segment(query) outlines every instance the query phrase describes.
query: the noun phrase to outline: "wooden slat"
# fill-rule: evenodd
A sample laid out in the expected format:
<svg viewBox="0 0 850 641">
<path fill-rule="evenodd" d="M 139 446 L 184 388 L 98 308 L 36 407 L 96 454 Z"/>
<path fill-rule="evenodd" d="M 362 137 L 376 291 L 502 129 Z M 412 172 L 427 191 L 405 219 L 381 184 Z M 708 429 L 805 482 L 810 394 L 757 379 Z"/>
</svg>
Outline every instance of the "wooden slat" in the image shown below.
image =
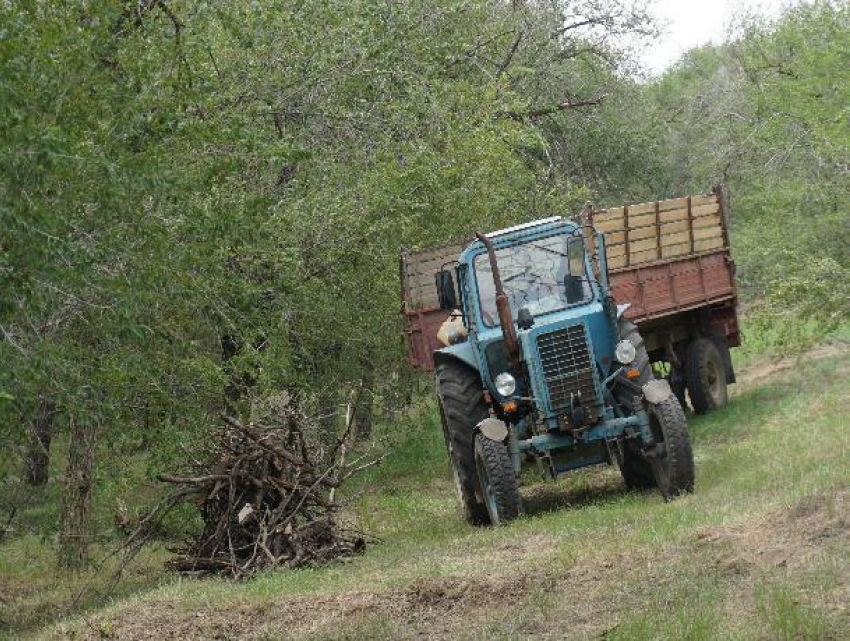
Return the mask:
<svg viewBox="0 0 850 641">
<path fill-rule="evenodd" d="M 657 230 L 654 224 L 636 228 L 632 228 L 629 232 L 629 238 L 630 242 L 647 238 L 655 238 L 657 234 Z"/>
<path fill-rule="evenodd" d="M 609 247 L 624 243 L 625 239 L 625 231 L 616 231 L 618 232 L 604 233 L 606 241 L 606 245 Z"/>
<path fill-rule="evenodd" d="M 599 230 L 605 233 L 616 231 L 621 231 L 625 229 L 625 226 L 622 214 L 617 218 L 601 220 L 594 219 L 594 223 Z"/>
<path fill-rule="evenodd" d="M 681 244 L 690 244 L 691 238 L 691 231 L 687 229 L 673 234 L 668 234 L 662 237 L 662 246 L 669 246 Z M 694 241 L 707 239 L 722 238 L 722 229 L 718 227 L 693 229 L 693 237 Z"/>
<path fill-rule="evenodd" d="M 721 219 L 719 215 L 713 216 L 705 216 L 694 219 L 694 229 L 703 229 L 708 228 L 715 229 L 722 229 L 721 224 Z M 681 231 L 686 231 L 689 227 L 687 219 L 682 221 L 661 223 L 661 235 L 667 235 L 677 233 Z"/>
<path fill-rule="evenodd" d="M 721 249 L 724 245 L 724 239 L 721 237 L 711 239 L 698 241 L 695 242 L 695 252 L 701 252 L 708 251 L 714 249 Z"/>
<path fill-rule="evenodd" d="M 593 213 L 594 224 L 605 234 L 609 268 L 615 269 L 642 264 L 656 260 L 688 255 L 692 253 L 722 248 L 724 244 L 720 205 L 716 194 L 701 195 L 611 208 Z"/>
<path fill-rule="evenodd" d="M 406 308 L 410 310 L 420 309 L 428 307 L 436 307 L 438 303 L 435 282 L 435 274 L 445 264 L 456 260 L 469 241 L 459 241 L 421 250 L 407 251 L 402 254 L 401 284 L 402 296 Z"/>
<path fill-rule="evenodd" d="M 680 198 L 658 201 L 658 209 L 659 213 L 669 212 L 675 210 L 687 209 L 687 197 Z M 691 196 L 691 203 L 692 207 L 695 211 L 702 207 L 716 207 L 718 203 L 715 193 L 705 195 Z M 605 221 L 618 218 L 622 219 L 623 207 L 614 207 L 594 212 L 594 222 Z M 630 205 L 629 208 L 630 215 L 636 216 L 647 213 L 654 213 L 656 204 L 655 202 Z"/>
<path fill-rule="evenodd" d="M 656 220 L 654 212 L 649 214 L 633 215 L 630 209 L 629 218 L 629 230 L 642 229 L 655 226 Z M 719 219 L 720 215 L 719 207 L 715 204 L 692 209 L 695 224 L 704 218 Z M 659 212 L 658 222 L 665 223 L 684 221 L 688 220 L 687 208 Z M 625 225 L 622 215 L 616 218 L 606 220 L 601 223 L 597 223 L 597 227 L 605 234 L 625 231 Z"/>
</svg>

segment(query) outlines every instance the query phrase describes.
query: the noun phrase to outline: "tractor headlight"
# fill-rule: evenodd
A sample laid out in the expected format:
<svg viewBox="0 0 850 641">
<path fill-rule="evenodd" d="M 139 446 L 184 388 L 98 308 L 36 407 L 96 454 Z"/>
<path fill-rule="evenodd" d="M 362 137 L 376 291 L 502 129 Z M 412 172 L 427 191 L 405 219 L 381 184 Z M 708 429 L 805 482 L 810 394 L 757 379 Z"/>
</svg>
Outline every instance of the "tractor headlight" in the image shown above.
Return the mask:
<svg viewBox="0 0 850 641">
<path fill-rule="evenodd" d="M 504 397 L 509 397 L 516 391 L 516 380 L 512 375 L 504 371 L 495 378 L 495 384 L 497 392 Z"/>
<path fill-rule="evenodd" d="M 615 356 L 617 361 L 625 365 L 631 364 L 636 359 L 636 350 L 633 344 L 627 340 L 621 340 L 617 345 L 615 349 Z"/>
</svg>

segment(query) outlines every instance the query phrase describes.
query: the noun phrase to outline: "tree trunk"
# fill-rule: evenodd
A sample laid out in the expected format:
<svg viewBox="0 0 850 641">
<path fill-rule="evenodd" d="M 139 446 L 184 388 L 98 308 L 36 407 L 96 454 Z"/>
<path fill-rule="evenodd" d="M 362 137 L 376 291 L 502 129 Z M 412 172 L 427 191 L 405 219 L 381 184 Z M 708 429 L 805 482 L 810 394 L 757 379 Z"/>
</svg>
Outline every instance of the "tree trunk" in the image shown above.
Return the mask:
<svg viewBox="0 0 850 641">
<path fill-rule="evenodd" d="M 28 437 L 27 450 L 25 456 L 25 477 L 28 484 L 35 486 L 40 486 L 46 484 L 48 480 L 51 441 L 53 428 L 53 420 L 56 412 L 55 403 L 40 396 L 36 416 L 30 425 Z"/>
<path fill-rule="evenodd" d="M 336 396 L 329 389 L 324 389 L 319 392 L 318 405 L 318 418 L 319 436 L 321 455 L 321 460 L 323 464 L 329 463 L 331 454 L 337 442 L 339 423 L 339 409 Z"/>
<path fill-rule="evenodd" d="M 355 436 L 358 441 L 363 441 L 369 439 L 371 435 L 373 417 L 374 371 L 366 367 L 357 396 L 355 414 L 356 419 L 355 430 Z"/>
<path fill-rule="evenodd" d="M 90 536 L 90 523 L 91 495 L 95 457 L 96 429 L 90 422 L 72 417 L 67 470 L 65 475 L 62 502 L 59 543 L 59 563 L 65 567 L 73 569 L 84 569 L 88 563 L 88 548 Z"/>
</svg>

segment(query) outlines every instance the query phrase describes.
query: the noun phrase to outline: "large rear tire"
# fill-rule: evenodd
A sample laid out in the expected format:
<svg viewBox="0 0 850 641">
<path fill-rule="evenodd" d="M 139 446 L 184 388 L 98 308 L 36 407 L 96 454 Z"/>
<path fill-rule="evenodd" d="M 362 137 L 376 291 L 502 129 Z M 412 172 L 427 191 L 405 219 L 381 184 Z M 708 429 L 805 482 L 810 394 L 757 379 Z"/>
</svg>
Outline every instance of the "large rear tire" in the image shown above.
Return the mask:
<svg viewBox="0 0 850 641">
<path fill-rule="evenodd" d="M 698 338 L 691 343 L 688 349 L 685 367 L 686 382 L 692 406 L 696 414 L 704 414 L 711 410 L 720 408 L 726 404 L 728 400 L 726 369 L 723 359 L 714 343 L 710 340 L 705 338 Z"/>
<path fill-rule="evenodd" d="M 671 498 L 683 493 L 691 493 L 694 488 L 694 462 L 688 426 L 683 410 L 674 395 L 656 404 L 648 404 L 647 412 L 650 430 L 656 443 L 647 454 L 656 484 L 665 498 Z"/>
<path fill-rule="evenodd" d="M 478 423 L 489 416 L 489 411 L 484 399 L 482 383 L 478 373 L 458 362 L 449 361 L 439 364 L 436 369 L 436 384 L 445 439 L 456 486 L 465 517 L 472 525 L 485 525 L 490 523 L 489 512 L 482 499 L 479 487 L 473 447 L 474 429 Z"/>
<path fill-rule="evenodd" d="M 502 443 L 494 441 L 479 433 L 475 438 L 474 454 L 479 484 L 486 507 L 489 515 L 490 523 L 496 527 L 516 518 L 521 513 L 521 503 L 516 476 L 507 447 Z"/>
</svg>

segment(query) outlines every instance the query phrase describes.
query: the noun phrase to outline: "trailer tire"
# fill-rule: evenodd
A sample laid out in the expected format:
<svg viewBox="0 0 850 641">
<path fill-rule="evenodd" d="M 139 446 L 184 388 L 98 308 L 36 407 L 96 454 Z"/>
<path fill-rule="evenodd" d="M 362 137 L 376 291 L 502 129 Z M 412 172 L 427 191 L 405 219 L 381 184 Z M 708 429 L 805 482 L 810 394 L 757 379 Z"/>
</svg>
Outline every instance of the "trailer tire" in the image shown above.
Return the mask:
<svg viewBox="0 0 850 641">
<path fill-rule="evenodd" d="M 720 353 L 715 345 L 711 340 L 704 338 L 698 338 L 691 343 L 688 348 L 685 369 L 687 388 L 695 414 L 704 414 L 709 411 L 724 406 L 728 400 L 726 372 L 726 365 Z"/>
<path fill-rule="evenodd" d="M 455 361 L 439 363 L 436 369 L 436 385 L 445 440 L 456 486 L 466 520 L 473 525 L 487 525 L 490 521 L 489 512 L 481 499 L 474 455 L 474 429 L 479 422 L 489 416 L 489 410 L 484 399 L 482 383 L 479 374 L 467 366 Z"/>
<path fill-rule="evenodd" d="M 489 516 L 490 523 L 496 527 L 516 518 L 521 513 L 521 503 L 515 471 L 507 447 L 502 443 L 494 441 L 479 432 L 475 437 L 474 454 L 479 484 Z"/>
<path fill-rule="evenodd" d="M 671 396 L 658 404 L 648 404 L 647 412 L 649 420 L 649 426 L 656 443 L 654 452 L 648 454 L 657 486 L 665 498 L 671 498 L 683 493 L 691 493 L 694 487 L 694 463 L 689 431 L 684 412 L 675 396 Z"/>
</svg>

